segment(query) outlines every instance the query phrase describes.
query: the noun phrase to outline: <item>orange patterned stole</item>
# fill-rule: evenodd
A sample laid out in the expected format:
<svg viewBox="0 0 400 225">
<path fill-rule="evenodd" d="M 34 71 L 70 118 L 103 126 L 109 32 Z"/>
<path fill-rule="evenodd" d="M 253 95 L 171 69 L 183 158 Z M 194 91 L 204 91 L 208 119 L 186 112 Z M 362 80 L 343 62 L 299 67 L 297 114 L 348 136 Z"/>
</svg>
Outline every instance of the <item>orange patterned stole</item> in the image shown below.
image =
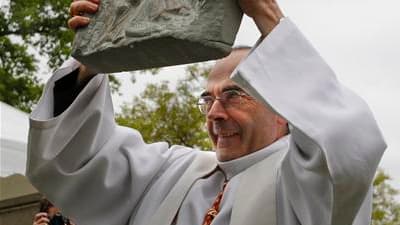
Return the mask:
<svg viewBox="0 0 400 225">
<path fill-rule="evenodd" d="M 202 225 L 210 225 L 219 212 L 220 208 L 220 204 L 226 187 L 228 181 L 225 181 L 223 185 L 222 189 L 218 194 L 211 208 L 207 210 L 207 212 L 204 218 L 204 223 L 203 221 Z"/>
</svg>

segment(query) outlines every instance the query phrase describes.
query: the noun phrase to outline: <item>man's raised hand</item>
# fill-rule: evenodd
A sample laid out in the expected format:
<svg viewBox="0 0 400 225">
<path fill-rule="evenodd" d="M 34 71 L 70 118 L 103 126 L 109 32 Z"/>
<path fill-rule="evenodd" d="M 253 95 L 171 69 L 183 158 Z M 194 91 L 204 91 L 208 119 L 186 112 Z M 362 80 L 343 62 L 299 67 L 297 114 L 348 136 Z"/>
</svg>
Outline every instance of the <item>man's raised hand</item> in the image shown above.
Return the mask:
<svg viewBox="0 0 400 225">
<path fill-rule="evenodd" d="M 284 16 L 280 8 L 275 0 L 239 0 L 239 4 L 245 14 L 253 19 L 255 22 L 262 35 L 265 36 L 272 31 L 275 26 L 279 23 L 280 19 Z"/>
<path fill-rule="evenodd" d="M 68 21 L 68 25 L 70 29 L 74 30 L 74 31 L 81 27 L 87 26 L 91 20 L 87 17 L 83 15 L 88 14 L 93 14 L 97 12 L 99 6 L 100 0 L 73 0 L 73 1 L 70 6 L 70 13 L 71 17 Z"/>
<path fill-rule="evenodd" d="M 100 0 L 73 0 L 70 6 L 70 13 L 71 17 L 68 21 L 69 28 L 75 31 L 80 28 L 89 25 L 90 19 L 84 15 L 97 13 L 98 7 L 99 9 Z M 85 66 L 86 65 L 81 64 L 79 69 L 79 73 L 77 79 L 78 84 L 86 82 L 96 75 L 97 73 Z"/>
</svg>

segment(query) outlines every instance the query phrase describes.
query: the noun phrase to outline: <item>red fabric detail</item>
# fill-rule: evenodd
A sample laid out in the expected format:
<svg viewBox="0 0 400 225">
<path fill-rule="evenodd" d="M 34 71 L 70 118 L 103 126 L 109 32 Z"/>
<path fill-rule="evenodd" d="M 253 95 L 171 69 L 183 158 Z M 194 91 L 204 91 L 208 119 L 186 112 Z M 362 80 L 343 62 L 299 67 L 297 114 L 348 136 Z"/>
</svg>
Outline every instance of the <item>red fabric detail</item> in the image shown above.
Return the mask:
<svg viewBox="0 0 400 225">
<path fill-rule="evenodd" d="M 223 185 L 222 189 L 218 194 L 211 208 L 208 209 L 203 221 L 202 225 L 210 225 L 219 212 L 220 208 L 220 204 L 227 184 L 227 181 L 225 181 Z"/>
</svg>

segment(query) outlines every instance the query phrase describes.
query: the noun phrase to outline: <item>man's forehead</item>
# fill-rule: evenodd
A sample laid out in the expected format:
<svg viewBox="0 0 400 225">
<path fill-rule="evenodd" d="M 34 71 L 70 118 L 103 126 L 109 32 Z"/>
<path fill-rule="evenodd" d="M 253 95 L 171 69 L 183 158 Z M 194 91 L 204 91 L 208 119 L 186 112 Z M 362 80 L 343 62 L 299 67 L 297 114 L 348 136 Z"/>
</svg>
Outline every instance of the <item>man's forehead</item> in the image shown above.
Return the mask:
<svg viewBox="0 0 400 225">
<path fill-rule="evenodd" d="M 208 79 L 205 89 L 202 95 L 218 95 L 225 91 L 235 89 L 233 90 L 237 90 L 244 91 L 241 86 L 231 79 L 230 80 L 230 75 L 229 73 L 225 73 L 223 74 L 216 74 L 213 79 Z"/>
<path fill-rule="evenodd" d="M 243 58 L 247 55 L 248 51 L 246 50 L 236 50 L 226 57 L 222 59 L 218 60 L 212 69 L 208 78 L 206 86 L 206 91 L 211 93 L 216 91 L 221 90 L 228 86 L 238 86 L 235 82 L 230 79 L 230 76 Z"/>
<path fill-rule="evenodd" d="M 214 66 L 209 75 L 207 80 L 209 83 L 212 82 L 228 80 L 230 76 L 236 67 L 236 66 L 231 64 L 224 61 L 218 61 Z"/>
<path fill-rule="evenodd" d="M 222 59 L 218 60 L 212 69 L 209 76 L 209 80 L 220 79 L 227 79 L 232 73 L 239 64 L 243 58 L 247 55 L 248 51 L 244 50 L 237 50 L 233 52 L 228 56 Z"/>
<path fill-rule="evenodd" d="M 211 93 L 221 91 L 225 88 L 228 87 L 238 86 L 234 81 L 229 78 L 229 75 L 224 78 L 225 77 L 221 76 L 220 79 L 214 79 L 208 80 L 206 87 L 206 91 Z"/>
</svg>

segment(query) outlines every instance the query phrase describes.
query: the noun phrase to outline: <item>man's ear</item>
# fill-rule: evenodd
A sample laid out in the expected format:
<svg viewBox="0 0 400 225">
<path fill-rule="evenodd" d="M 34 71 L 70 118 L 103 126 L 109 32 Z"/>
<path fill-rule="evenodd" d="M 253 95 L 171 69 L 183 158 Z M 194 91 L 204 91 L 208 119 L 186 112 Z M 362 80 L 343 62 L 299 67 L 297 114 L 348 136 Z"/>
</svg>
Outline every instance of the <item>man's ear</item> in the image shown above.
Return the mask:
<svg viewBox="0 0 400 225">
<path fill-rule="evenodd" d="M 277 123 L 279 127 L 280 133 L 283 136 L 288 134 L 289 132 L 288 124 L 287 120 L 286 120 L 282 117 L 278 115 L 277 116 Z"/>
</svg>

